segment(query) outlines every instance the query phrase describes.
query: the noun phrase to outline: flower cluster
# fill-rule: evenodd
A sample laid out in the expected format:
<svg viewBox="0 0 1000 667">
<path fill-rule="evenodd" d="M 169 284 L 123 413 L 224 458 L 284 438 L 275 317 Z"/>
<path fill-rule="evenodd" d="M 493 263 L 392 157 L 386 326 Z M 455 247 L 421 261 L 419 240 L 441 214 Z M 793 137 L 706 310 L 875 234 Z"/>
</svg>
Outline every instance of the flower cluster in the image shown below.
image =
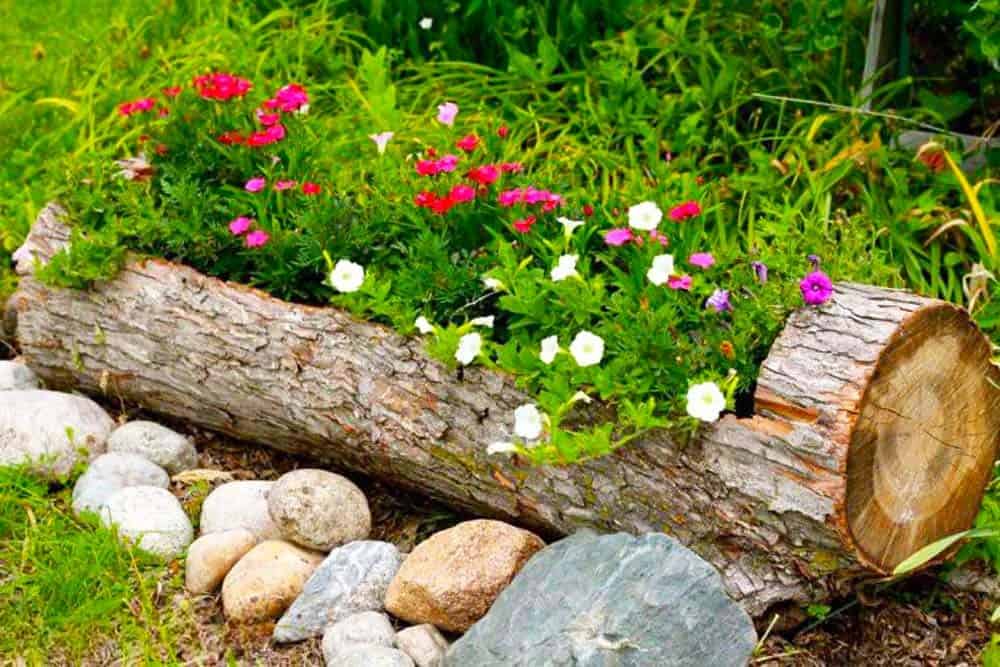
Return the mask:
<svg viewBox="0 0 1000 667">
<path fill-rule="evenodd" d="M 243 98 L 253 87 L 249 80 L 227 73 L 217 72 L 196 76 L 193 80 L 194 88 L 201 97 L 205 99 L 219 101 L 227 101 L 234 98 Z"/>
</svg>

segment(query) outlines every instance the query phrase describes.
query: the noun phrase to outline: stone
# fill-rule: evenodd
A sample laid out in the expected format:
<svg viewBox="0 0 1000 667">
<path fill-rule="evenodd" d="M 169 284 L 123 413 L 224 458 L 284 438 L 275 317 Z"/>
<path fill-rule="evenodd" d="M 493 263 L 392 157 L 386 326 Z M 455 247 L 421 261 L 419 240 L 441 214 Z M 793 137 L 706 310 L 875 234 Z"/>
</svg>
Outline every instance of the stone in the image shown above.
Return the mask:
<svg viewBox="0 0 1000 667">
<path fill-rule="evenodd" d="M 253 533 L 244 527 L 201 536 L 190 545 L 185 564 L 185 587 L 190 593 L 198 595 L 214 593 L 235 564 L 254 547 L 257 541 Z"/>
<path fill-rule="evenodd" d="M 365 644 L 393 648 L 395 639 L 395 631 L 388 617 L 383 613 L 372 611 L 367 611 L 351 615 L 328 627 L 323 634 L 322 645 L 322 651 L 327 665 L 336 664 L 336 656 L 358 644 Z"/>
<path fill-rule="evenodd" d="M 387 590 L 385 608 L 394 615 L 412 623 L 429 623 L 448 631 L 463 632 L 486 613 L 496 598 L 530 557 L 544 547 L 544 542 L 531 532 L 494 520 L 472 520 L 437 533 L 418 545 L 408 557 Z"/>
<path fill-rule="evenodd" d="M 101 508 L 101 516 L 105 525 L 114 525 L 117 529 L 119 537 L 125 538 L 143 550 L 167 560 L 180 556 L 191 542 L 193 537 L 193 528 L 179 501 L 167 490 L 154 486 L 133 486 L 116 491 Z"/>
<path fill-rule="evenodd" d="M 423 624 L 406 628 L 396 633 L 396 646 L 410 657 L 417 667 L 439 667 L 449 647 L 449 643 L 442 635 L 435 626 L 428 624 Z"/>
<path fill-rule="evenodd" d="M 36 374 L 26 365 L 17 361 L 0 361 L 0 391 L 29 390 L 40 388 L 40 382 Z"/>
<path fill-rule="evenodd" d="M 316 570 L 305 585 L 301 595 L 281 618 L 274 629 L 273 638 L 276 642 L 293 642 L 321 635 L 326 627 L 356 613 L 366 611 L 382 611 L 386 590 L 402 563 L 402 556 L 395 546 L 387 542 L 371 541 L 355 541 L 333 550 Z"/>
<path fill-rule="evenodd" d="M 327 660 L 326 664 L 330 667 L 414 667 L 414 663 L 405 653 L 393 648 L 369 644 L 357 644 L 336 655 L 334 663 Z"/>
<path fill-rule="evenodd" d="M 551 545 L 531 558 L 509 587 L 502 592 L 487 615 L 451 646 L 443 667 L 534 667 L 539 665 L 593 667 L 688 667 L 695 664 L 717 667 L 746 667 L 756 644 L 756 634 L 750 616 L 726 595 L 717 570 L 667 535 L 652 533 L 636 537 L 622 533 L 600 536 L 586 530 Z"/>
<path fill-rule="evenodd" d="M 343 476 L 321 469 L 300 469 L 289 472 L 278 479 L 268 496 L 268 506 L 271 517 L 281 531 L 283 538 L 307 548 L 327 551 L 352 541 L 367 539 L 371 530 L 371 515 L 366 497 L 359 488 Z"/>
<path fill-rule="evenodd" d="M 214 489 L 203 502 L 200 520 L 200 529 L 202 534 L 206 534 L 241 528 L 245 528 L 254 533 L 258 540 L 267 540 L 280 539 L 281 533 L 270 517 L 267 505 L 267 495 L 275 483 L 271 481 L 237 481 L 226 483 Z"/>
<path fill-rule="evenodd" d="M 55 478 L 67 476 L 78 462 L 87 461 L 105 452 L 107 438 L 114 427 L 114 420 L 98 405 L 89 399 L 78 395 L 42 390 L 15 390 L 5 392 L 0 403 L 0 466 L 26 465 L 37 474 Z"/>
<path fill-rule="evenodd" d="M 224 613 L 229 620 L 238 623 L 257 623 L 271 620 L 281 615 L 301 592 L 304 584 L 323 558 L 321 554 L 310 552 L 284 541 L 268 540 L 256 545 L 234 565 L 223 580 L 222 595 Z"/>
<path fill-rule="evenodd" d="M 197 467 L 198 462 L 197 453 L 193 444 L 188 438 L 162 425 L 148 421 L 134 421 L 125 424 L 114 430 L 108 441 L 108 452 L 130 452 L 144 457 L 167 470 L 171 475 Z"/>
<path fill-rule="evenodd" d="M 98 513 L 110 497 L 119 490 L 134 486 L 153 486 L 165 489 L 169 486 L 169 477 L 163 469 L 139 455 L 128 453 L 106 453 L 97 457 L 82 476 L 77 481 L 73 489 L 72 504 L 74 512 L 79 513 L 86 511 Z"/>
</svg>

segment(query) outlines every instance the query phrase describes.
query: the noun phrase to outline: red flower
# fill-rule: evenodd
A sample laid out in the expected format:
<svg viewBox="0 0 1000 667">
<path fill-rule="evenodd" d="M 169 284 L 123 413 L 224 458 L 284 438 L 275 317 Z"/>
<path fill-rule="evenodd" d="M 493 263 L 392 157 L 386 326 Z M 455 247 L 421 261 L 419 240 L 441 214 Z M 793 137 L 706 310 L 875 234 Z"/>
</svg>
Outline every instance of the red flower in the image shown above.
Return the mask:
<svg viewBox="0 0 1000 667">
<path fill-rule="evenodd" d="M 426 154 L 429 158 L 433 158 L 436 157 L 437 153 L 436 149 L 432 147 L 428 147 L 426 150 Z"/>
<path fill-rule="evenodd" d="M 467 177 L 471 180 L 481 185 L 488 185 L 493 183 L 499 178 L 499 171 L 495 165 L 487 164 L 472 169 L 467 173 Z"/>
<path fill-rule="evenodd" d="M 265 130 L 256 132 L 250 135 L 246 142 L 248 146 L 258 147 L 275 143 L 282 140 L 286 135 L 285 128 L 280 123 L 267 127 Z"/>
<path fill-rule="evenodd" d="M 435 193 L 427 191 L 420 191 L 414 198 L 415 204 L 419 207 L 431 207 L 437 199 L 437 195 Z"/>
<path fill-rule="evenodd" d="M 225 145 L 245 144 L 247 140 L 238 130 L 231 130 L 220 135 L 216 138 L 219 142 Z"/>
<path fill-rule="evenodd" d="M 585 204 L 582 209 L 582 212 L 585 217 L 593 216 L 594 212 L 594 207 L 590 204 Z"/>
<path fill-rule="evenodd" d="M 416 162 L 415 167 L 418 174 L 422 176 L 428 176 L 437 174 L 440 170 L 437 162 L 432 160 L 420 160 Z"/>
<path fill-rule="evenodd" d="M 276 109 L 288 113 L 307 110 L 309 99 L 307 92 L 301 85 L 293 83 L 285 86 L 278 90 L 274 98 L 268 99 L 263 103 L 265 108 L 274 110 Z"/>
<path fill-rule="evenodd" d="M 280 114 L 276 113 L 268 113 L 258 109 L 257 114 L 257 118 L 260 123 L 265 126 L 270 126 L 280 122 Z"/>
<path fill-rule="evenodd" d="M 522 171 L 523 167 L 521 163 L 517 162 L 509 162 L 500 164 L 500 170 L 505 173 L 518 173 Z"/>
<path fill-rule="evenodd" d="M 168 147 L 164 144 L 161 143 L 156 146 L 155 151 L 158 155 L 165 155 L 168 151 Z"/>
<path fill-rule="evenodd" d="M 181 93 L 182 89 L 181 86 L 173 86 L 169 87 L 166 87 L 161 90 L 162 94 L 166 97 L 171 98 L 177 97 Z"/>
<path fill-rule="evenodd" d="M 461 138 L 456 144 L 457 147 L 467 153 L 470 153 L 475 150 L 479 143 L 479 139 L 477 135 L 473 134 L 469 134 Z"/>
<path fill-rule="evenodd" d="M 134 101 L 122 103 L 118 105 L 118 113 L 123 116 L 129 116 L 136 113 L 149 111 L 154 108 L 156 101 L 152 98 L 142 98 Z"/>
<path fill-rule="evenodd" d="M 497 136 L 503 139 L 507 138 L 510 132 L 509 128 L 505 125 L 501 125 L 497 130 Z"/>
<path fill-rule="evenodd" d="M 302 185 L 302 190 L 303 194 L 308 195 L 315 195 L 320 194 L 321 190 L 321 186 L 314 182 L 305 181 Z"/>
<path fill-rule="evenodd" d="M 440 215 L 444 215 L 455 205 L 456 201 L 449 196 L 445 197 L 437 198 L 430 204 L 430 209 L 434 212 Z"/>
<path fill-rule="evenodd" d="M 219 72 L 194 77 L 193 83 L 200 96 L 205 99 L 224 101 L 237 97 L 243 97 L 252 87 L 251 81 L 226 73 Z"/>
<path fill-rule="evenodd" d="M 521 233 L 526 233 L 530 232 L 532 226 L 536 223 L 537 219 L 534 215 L 530 215 L 524 218 L 514 221 L 513 226 L 515 230 Z"/>
<path fill-rule="evenodd" d="M 470 186 L 463 184 L 456 184 L 451 190 L 448 197 L 457 203 L 471 201 L 475 198 L 475 190 Z"/>
</svg>

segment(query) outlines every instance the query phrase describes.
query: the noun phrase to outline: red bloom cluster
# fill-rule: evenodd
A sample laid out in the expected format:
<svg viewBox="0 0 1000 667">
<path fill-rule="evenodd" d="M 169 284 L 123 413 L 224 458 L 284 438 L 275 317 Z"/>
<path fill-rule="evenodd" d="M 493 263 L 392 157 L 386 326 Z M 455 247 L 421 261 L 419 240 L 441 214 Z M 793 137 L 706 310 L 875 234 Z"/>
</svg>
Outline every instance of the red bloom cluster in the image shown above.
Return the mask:
<svg viewBox="0 0 1000 667">
<path fill-rule="evenodd" d="M 498 203 L 503 207 L 511 207 L 519 203 L 530 204 L 542 204 L 542 210 L 547 212 L 553 210 L 563 202 L 562 196 L 551 192 L 547 190 L 539 190 L 529 186 L 525 188 L 516 188 L 503 191 L 498 194 Z"/>
<path fill-rule="evenodd" d="M 279 123 L 267 127 L 263 130 L 252 133 L 246 140 L 246 145 L 253 147 L 257 147 L 272 144 L 282 140 L 286 135 L 286 131 L 283 125 Z"/>
<path fill-rule="evenodd" d="M 278 90 L 274 97 L 264 101 L 263 107 L 269 110 L 290 113 L 306 109 L 309 102 L 309 98 L 305 89 L 299 84 L 291 83 Z"/>
<path fill-rule="evenodd" d="M 487 164 L 472 169 L 465 175 L 471 180 L 481 185 L 486 186 L 492 184 L 499 178 L 500 170 L 494 165 Z"/>
<path fill-rule="evenodd" d="M 452 154 L 448 154 L 437 160 L 422 159 L 416 162 L 415 167 L 418 174 L 422 176 L 426 176 L 435 175 L 441 173 L 449 173 L 455 170 L 458 161 L 458 157 Z"/>
<path fill-rule="evenodd" d="M 123 116 L 129 116 L 136 113 L 146 112 L 151 110 L 156 106 L 156 101 L 152 98 L 142 98 L 137 100 L 123 103 L 118 105 L 118 113 Z"/>
<path fill-rule="evenodd" d="M 193 83 L 201 98 L 222 101 L 226 101 L 235 97 L 244 97 L 253 86 L 249 80 L 226 73 L 218 72 L 210 74 L 195 76 Z"/>
<path fill-rule="evenodd" d="M 680 222 L 697 216 L 701 214 L 702 210 L 698 202 L 692 200 L 680 204 L 672 208 L 669 212 L 669 218 L 674 221 Z"/>
<path fill-rule="evenodd" d="M 479 137 L 475 134 L 470 134 L 459 139 L 456 145 L 459 149 L 467 153 L 471 153 L 476 149 L 480 142 Z"/>
<path fill-rule="evenodd" d="M 415 196 L 414 201 L 417 206 L 423 208 L 427 208 L 440 215 L 444 215 L 457 204 L 475 200 L 476 192 L 474 188 L 465 184 L 456 184 L 447 195 L 442 197 L 430 191 L 421 191 Z"/>
</svg>

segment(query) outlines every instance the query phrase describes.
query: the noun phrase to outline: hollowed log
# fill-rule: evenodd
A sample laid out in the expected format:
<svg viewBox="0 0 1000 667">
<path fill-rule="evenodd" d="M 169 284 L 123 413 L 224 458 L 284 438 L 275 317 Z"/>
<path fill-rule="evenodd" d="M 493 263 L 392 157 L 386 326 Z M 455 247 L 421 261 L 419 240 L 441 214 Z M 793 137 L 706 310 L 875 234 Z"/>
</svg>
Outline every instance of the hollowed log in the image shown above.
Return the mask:
<svg viewBox="0 0 1000 667">
<path fill-rule="evenodd" d="M 285 303 L 253 289 L 209 278 L 187 267 L 156 259 L 133 259 L 118 277 L 84 292 L 48 287 L 31 276 L 32 257 L 44 263 L 69 238 L 56 207 L 43 211 L 20 255 L 21 285 L 9 304 L 17 313 L 17 338 L 28 363 L 49 385 L 123 397 L 152 410 L 242 439 L 317 458 L 335 467 L 381 478 L 474 514 L 499 517 L 555 535 L 586 526 L 603 530 L 664 531 L 680 539 L 720 570 L 729 592 L 756 616 L 777 602 L 819 600 L 844 591 L 860 578 L 884 576 L 913 550 L 971 525 L 993 466 L 1000 432 L 996 368 L 990 363 L 991 345 L 961 308 L 901 291 L 840 283 L 829 303 L 793 313 L 762 367 L 755 396 L 755 414 L 747 419 L 728 415 L 684 445 L 657 431 L 607 457 L 575 466 L 535 468 L 486 453 L 487 444 L 509 436 L 513 408 L 529 400 L 506 375 L 471 367 L 461 377 L 424 355 L 422 342 L 336 310 Z"/>
</svg>

